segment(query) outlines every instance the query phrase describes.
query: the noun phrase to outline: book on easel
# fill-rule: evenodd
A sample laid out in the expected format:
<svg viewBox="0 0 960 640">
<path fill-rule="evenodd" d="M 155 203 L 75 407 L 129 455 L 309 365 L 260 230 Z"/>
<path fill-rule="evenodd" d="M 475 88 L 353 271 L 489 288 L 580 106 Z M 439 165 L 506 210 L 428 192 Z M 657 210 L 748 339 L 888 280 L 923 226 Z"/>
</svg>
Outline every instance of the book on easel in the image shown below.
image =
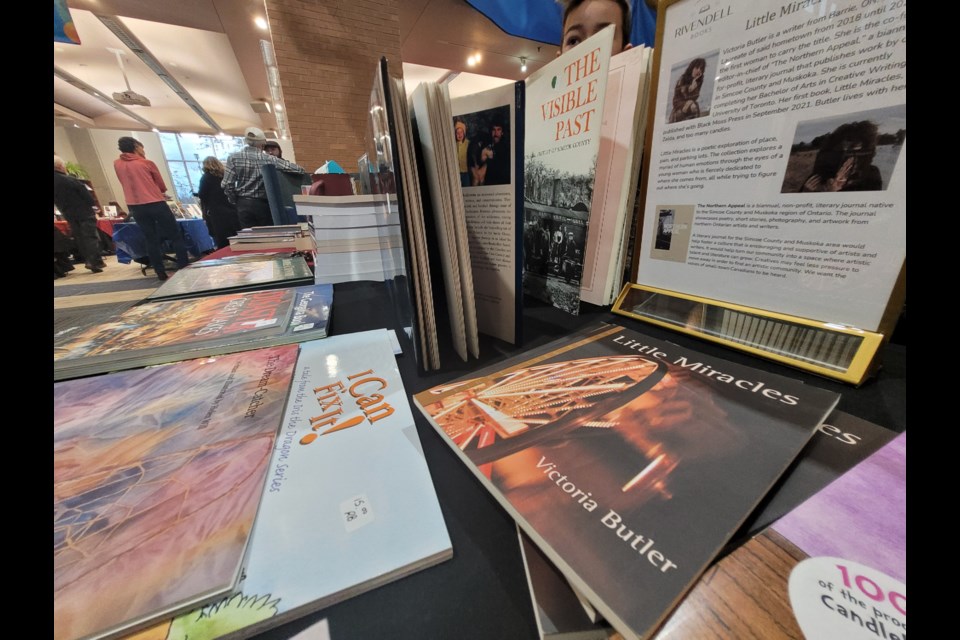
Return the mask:
<svg viewBox="0 0 960 640">
<path fill-rule="evenodd" d="M 849 383 L 860 384 L 876 370 L 879 350 L 892 333 L 905 299 L 906 214 L 906 76 L 905 11 L 876 20 L 884 11 L 862 10 L 857 0 L 840 0 L 825 14 L 813 16 L 800 4 L 785 5 L 773 18 L 744 0 L 713 9 L 693 0 L 666 0 L 659 9 L 642 185 L 630 280 L 614 311 Z M 639 306 L 652 296 L 705 305 L 710 312 L 704 323 L 662 319 L 649 314 Z M 848 79 L 840 69 L 854 53 L 863 61 Z M 823 37 L 836 38 L 831 46 L 816 42 Z"/>
<path fill-rule="evenodd" d="M 54 385 L 54 637 L 58 640 L 114 637 L 223 597 L 235 590 L 260 501 L 297 358 L 296 346 L 284 346 L 216 358 L 206 358 L 153 368 L 61 382 Z"/>
<path fill-rule="evenodd" d="M 413 397 L 426 418 L 472 473 L 574 586 L 626 638 L 643 638 L 655 630 L 728 542 L 800 452 L 835 405 L 839 396 L 786 378 L 708 356 L 622 327 L 602 324 Z"/>
<path fill-rule="evenodd" d="M 215 603 L 167 621 L 149 630 L 150 639 L 208 638 L 246 638 L 435 565 L 452 557 L 452 546 L 387 331 L 379 330 L 343 335 L 301 344 L 276 447 L 269 465 L 267 485 L 254 528 L 239 590 Z"/>
</svg>

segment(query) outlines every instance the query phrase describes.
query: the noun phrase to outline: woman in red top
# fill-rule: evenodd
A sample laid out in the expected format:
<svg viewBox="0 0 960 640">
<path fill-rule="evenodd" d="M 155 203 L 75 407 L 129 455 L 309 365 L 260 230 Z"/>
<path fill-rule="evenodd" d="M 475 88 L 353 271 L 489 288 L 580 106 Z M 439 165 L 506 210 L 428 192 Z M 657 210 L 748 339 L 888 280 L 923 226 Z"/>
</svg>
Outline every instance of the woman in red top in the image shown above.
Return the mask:
<svg viewBox="0 0 960 640">
<path fill-rule="evenodd" d="M 146 159 L 143 145 L 134 138 L 125 136 L 118 139 L 118 145 L 121 155 L 114 163 L 115 172 L 121 184 L 129 211 L 143 233 L 150 262 L 160 280 L 166 280 L 168 276 L 164 265 L 161 241 L 166 238 L 173 246 L 179 267 L 185 267 L 188 263 L 187 250 L 180 229 L 172 212 L 166 202 L 166 186 L 155 163 Z"/>
</svg>

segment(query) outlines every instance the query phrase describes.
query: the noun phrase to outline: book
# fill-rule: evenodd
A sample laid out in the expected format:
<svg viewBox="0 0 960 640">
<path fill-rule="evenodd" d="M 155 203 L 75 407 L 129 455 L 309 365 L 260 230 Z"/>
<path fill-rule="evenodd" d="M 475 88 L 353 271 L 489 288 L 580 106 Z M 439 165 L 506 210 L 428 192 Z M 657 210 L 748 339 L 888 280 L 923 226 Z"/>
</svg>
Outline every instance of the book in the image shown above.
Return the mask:
<svg viewBox="0 0 960 640">
<path fill-rule="evenodd" d="M 820 426 L 805 448 L 742 525 L 727 546 L 725 553 L 730 553 L 758 534 L 885 445 L 896 436 L 895 432 L 835 409 Z M 577 595 L 570 584 L 566 582 L 566 593 L 560 584 L 549 583 L 549 599 L 544 603 L 538 593 L 545 589 L 535 590 L 531 585 L 535 605 L 541 609 L 561 611 L 566 616 L 567 605 L 550 607 L 551 602 L 578 602 Z M 595 617 L 589 614 L 574 625 L 568 622 L 567 628 L 592 631 L 600 628 L 587 622 L 596 622 Z M 550 562 L 544 558 L 525 553 L 524 558 L 527 563 Z M 551 568 L 527 569 L 533 574 L 548 575 L 557 569 Z"/>
<path fill-rule="evenodd" d="M 54 379 L 58 380 L 201 357 L 249 350 L 325 337 L 333 298 L 333 285 L 313 285 L 302 287 L 226 294 L 194 298 L 148 302 L 132 307 L 100 324 L 64 333 L 54 343 Z"/>
<path fill-rule="evenodd" d="M 58 640 L 112 637 L 221 597 L 235 589 L 258 508 L 297 357 L 296 346 L 281 347 L 57 383 L 54 387 L 54 637 Z"/>
<path fill-rule="evenodd" d="M 526 233 L 550 237 L 549 249 L 540 252 L 539 260 L 525 264 L 522 289 L 525 293 L 575 315 L 579 313 L 584 248 L 589 240 L 590 215 L 593 199 L 609 65 L 614 31 L 611 25 L 534 72 L 526 80 L 526 99 L 524 154 L 524 228 Z"/>
<path fill-rule="evenodd" d="M 436 564 L 453 556 L 451 543 L 386 330 L 343 335 L 301 344 L 288 402 L 268 475 L 268 483 L 255 525 L 240 590 L 222 601 L 173 619 L 150 631 L 153 638 L 245 638 Z"/>
<path fill-rule="evenodd" d="M 896 436 L 894 432 L 840 410 L 835 410 L 818 429 L 814 436 L 782 478 L 771 490 L 735 537 L 734 542 L 739 542 L 758 533 L 815 494 L 885 445 Z"/>
<path fill-rule="evenodd" d="M 459 380 L 416 394 L 414 400 L 428 420 L 473 473 L 583 596 L 626 638 L 642 638 L 652 633 L 711 562 L 801 450 L 838 401 L 838 395 L 790 379 L 714 358 L 612 324 L 585 330 Z"/>
<path fill-rule="evenodd" d="M 424 209 L 430 210 L 426 227 L 426 244 L 416 262 L 436 267 L 437 298 L 445 298 L 455 352 L 464 360 L 478 351 L 475 333 L 483 333 L 518 345 L 522 340 L 522 297 L 525 292 L 575 314 L 579 309 L 579 287 L 598 144 L 606 78 L 613 35 L 612 28 L 542 67 L 525 81 L 451 100 L 446 85 L 426 82 L 415 88 L 410 98 L 416 152 L 421 162 L 419 193 L 423 194 Z M 524 251 L 534 238 L 535 230 L 563 235 L 542 254 L 542 261 L 523 258 Z"/>
<path fill-rule="evenodd" d="M 660 637 L 703 637 L 709 629 L 723 628 L 730 637 L 763 637 L 771 640 L 813 638 L 857 638 L 906 640 L 906 433 L 901 433 L 887 444 L 708 570 L 693 590 L 663 626 Z"/>
<path fill-rule="evenodd" d="M 611 57 L 608 75 L 597 157 L 595 193 L 590 210 L 590 232 L 584 250 L 580 296 L 583 301 L 601 306 L 611 304 L 621 288 L 623 280 L 627 227 L 632 221 L 630 213 L 634 210 L 644 138 L 650 63 L 653 49 L 639 45 Z"/>
<path fill-rule="evenodd" d="M 382 141 L 386 144 L 375 144 L 369 153 L 369 162 L 378 167 L 378 173 L 373 175 L 378 192 L 388 195 L 395 193 L 403 242 L 402 259 L 397 266 L 403 268 L 403 273 L 387 283 L 392 305 L 398 316 L 399 324 L 411 338 L 414 356 L 420 369 L 425 372 L 439 369 L 441 363 L 430 260 L 427 250 L 426 228 L 410 111 L 402 78 L 391 78 L 386 58 L 382 58 L 375 74 L 370 96 L 369 141 Z"/>
<path fill-rule="evenodd" d="M 541 640 L 606 640 L 613 632 L 612 628 L 602 621 L 597 620 L 586 611 L 582 602 L 563 576 L 536 545 L 518 528 L 520 546 L 538 629 Z"/>
<path fill-rule="evenodd" d="M 216 264 L 195 263 L 177 271 L 145 299 L 149 301 L 194 297 L 222 293 L 296 286 L 313 283 L 314 275 L 304 258 L 298 255 L 263 256 L 255 260 L 245 256 L 230 257 L 218 259 Z"/>
</svg>

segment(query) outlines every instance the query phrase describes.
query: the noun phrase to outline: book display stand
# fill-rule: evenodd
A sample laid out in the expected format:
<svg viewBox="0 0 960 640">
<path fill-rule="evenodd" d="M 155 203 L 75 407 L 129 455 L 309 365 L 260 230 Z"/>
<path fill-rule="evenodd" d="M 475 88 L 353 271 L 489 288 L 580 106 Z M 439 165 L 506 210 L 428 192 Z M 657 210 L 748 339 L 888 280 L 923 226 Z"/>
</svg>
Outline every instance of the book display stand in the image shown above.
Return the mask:
<svg viewBox="0 0 960 640">
<path fill-rule="evenodd" d="M 627 283 L 611 310 L 616 313 L 695 336 L 818 374 L 853 384 L 861 384 L 878 365 L 877 354 L 884 341 L 884 334 L 809 319 L 762 311 L 738 305 Z"/>
<path fill-rule="evenodd" d="M 876 369 L 878 348 L 889 337 L 905 299 L 906 213 L 906 74 L 905 13 L 881 4 L 846 2 L 828 6 L 803 2 L 765 7 L 738 1 L 711 8 L 692 0 L 670 0 L 660 6 L 641 192 L 640 219 L 633 254 L 631 283 L 616 302 L 614 311 L 849 383 L 860 384 Z"/>
</svg>

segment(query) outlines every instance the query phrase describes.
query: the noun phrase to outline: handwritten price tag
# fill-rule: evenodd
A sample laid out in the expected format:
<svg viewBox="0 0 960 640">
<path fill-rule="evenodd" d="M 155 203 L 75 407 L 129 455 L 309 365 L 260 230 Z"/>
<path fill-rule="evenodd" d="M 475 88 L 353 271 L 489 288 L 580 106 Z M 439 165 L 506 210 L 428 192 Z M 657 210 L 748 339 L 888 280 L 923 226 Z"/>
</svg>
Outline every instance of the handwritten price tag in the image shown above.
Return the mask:
<svg viewBox="0 0 960 640">
<path fill-rule="evenodd" d="M 347 532 L 352 532 L 374 521 L 374 514 L 372 506 L 365 494 L 361 494 L 340 503 L 340 511 Z"/>
</svg>

